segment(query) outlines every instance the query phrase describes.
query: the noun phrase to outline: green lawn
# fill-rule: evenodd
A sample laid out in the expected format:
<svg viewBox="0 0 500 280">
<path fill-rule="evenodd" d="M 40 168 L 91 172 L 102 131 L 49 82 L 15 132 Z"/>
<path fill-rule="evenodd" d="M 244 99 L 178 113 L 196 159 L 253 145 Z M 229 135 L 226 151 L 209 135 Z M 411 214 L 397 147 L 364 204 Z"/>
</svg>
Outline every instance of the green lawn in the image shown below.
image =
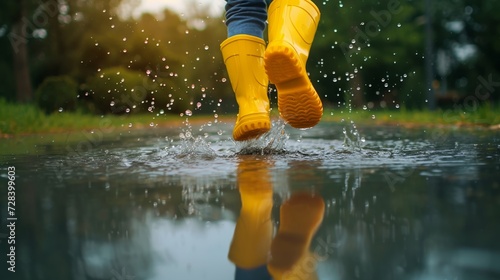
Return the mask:
<svg viewBox="0 0 500 280">
<path fill-rule="evenodd" d="M 151 125 L 164 125 L 168 123 L 182 122 L 184 119 L 178 115 L 168 114 L 159 115 L 155 114 L 112 115 L 94 115 L 75 112 L 63 112 L 47 115 L 35 106 L 23 104 L 8 103 L 0 98 L 0 136 L 21 135 L 25 135 L 43 133 L 53 133 L 89 129 L 107 128 L 111 129 L 122 128 L 126 129 L 147 127 Z"/>
<path fill-rule="evenodd" d="M 492 128 L 497 127 L 500 123 L 500 106 L 487 104 L 481 107 L 474 108 L 474 110 L 442 109 L 438 109 L 434 111 L 424 110 L 407 110 L 403 108 L 395 110 L 354 110 L 350 111 L 345 109 L 338 110 L 326 109 L 324 115 L 323 120 L 331 121 L 348 120 L 352 120 L 357 123 L 394 124 L 398 124 L 408 126 L 478 126 Z"/>
<path fill-rule="evenodd" d="M 130 129 L 146 127 L 151 125 L 165 126 L 179 124 L 186 118 L 178 115 L 170 114 L 159 115 L 155 113 L 148 114 L 116 115 L 108 115 L 102 116 L 71 112 L 64 112 L 47 115 L 33 105 L 9 103 L 0 98 L 0 137 L 35 134 L 65 132 L 86 129 L 108 128 L 113 129 L 121 128 Z M 333 109 L 325 108 L 323 121 L 334 121 L 351 120 L 359 124 L 396 124 L 412 126 L 418 125 L 427 126 L 443 125 L 448 126 L 469 126 L 498 127 L 500 123 L 500 106 L 487 105 L 474 110 L 464 111 L 450 109 L 446 110 L 441 109 L 434 111 L 412 111 L 404 109 L 392 110 L 363 110 Z M 208 120 L 214 116 L 192 116 L 190 120 Z M 228 114 L 220 117 L 234 122 L 234 114 Z M 277 110 L 273 110 L 275 115 Z"/>
</svg>

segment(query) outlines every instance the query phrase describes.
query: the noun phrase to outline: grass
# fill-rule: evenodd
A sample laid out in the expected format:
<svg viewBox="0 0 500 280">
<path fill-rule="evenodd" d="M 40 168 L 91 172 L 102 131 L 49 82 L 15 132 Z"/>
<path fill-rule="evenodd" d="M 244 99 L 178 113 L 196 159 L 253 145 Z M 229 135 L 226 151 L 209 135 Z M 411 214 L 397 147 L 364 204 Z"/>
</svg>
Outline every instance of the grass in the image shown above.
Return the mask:
<svg viewBox="0 0 500 280">
<path fill-rule="evenodd" d="M 152 123 L 159 126 L 180 125 L 186 118 L 171 114 L 158 115 L 154 114 L 108 115 L 102 116 L 73 112 L 63 112 L 46 115 L 34 105 L 9 103 L 0 98 L 0 138 L 17 135 L 24 135 L 63 132 L 102 128 L 104 126 L 111 129 L 121 128 L 125 129 L 138 128 L 148 127 Z M 469 111 L 451 109 L 445 110 L 441 109 L 434 111 L 413 111 L 402 108 L 398 110 L 369 110 L 325 109 L 323 121 L 332 121 L 351 120 L 359 124 L 396 124 L 412 126 L 418 125 L 425 126 L 435 126 L 439 125 L 452 126 L 477 126 L 498 128 L 500 121 L 500 106 L 487 104 Z M 190 121 L 207 120 L 213 116 L 190 117 Z M 234 114 L 228 114 L 227 119 L 234 122 Z"/>
<path fill-rule="evenodd" d="M 111 129 L 122 128 L 127 129 L 148 127 L 152 122 L 154 126 L 179 123 L 186 119 L 178 115 L 168 114 L 159 115 L 155 114 L 108 115 L 94 115 L 77 112 L 67 112 L 55 113 L 48 115 L 34 105 L 28 104 L 23 104 L 9 103 L 0 98 L 0 138 L 15 135 L 24 135 L 63 132 L 102 128 L 107 128 Z"/>
<path fill-rule="evenodd" d="M 496 112 L 500 112 L 500 105 L 492 105 L 488 103 L 484 105 L 470 110 L 448 109 L 438 109 L 434 111 L 424 110 L 408 110 L 403 107 L 397 110 L 354 110 L 350 111 L 346 109 L 329 109 L 325 110 L 324 116 L 323 120 L 330 121 L 351 120 L 357 123 L 372 124 L 397 124 L 407 126 L 452 126 L 467 127 L 477 126 L 479 127 L 498 128 L 500 121 L 500 115 Z"/>
</svg>

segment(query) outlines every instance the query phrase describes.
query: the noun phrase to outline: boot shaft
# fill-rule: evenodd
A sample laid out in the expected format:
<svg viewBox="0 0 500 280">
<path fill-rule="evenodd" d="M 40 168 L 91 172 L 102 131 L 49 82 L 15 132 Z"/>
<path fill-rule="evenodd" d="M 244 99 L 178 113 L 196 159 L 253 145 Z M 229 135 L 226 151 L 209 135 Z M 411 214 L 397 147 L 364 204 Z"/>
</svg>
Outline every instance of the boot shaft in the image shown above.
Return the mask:
<svg viewBox="0 0 500 280">
<path fill-rule="evenodd" d="M 265 43 L 263 39 L 253 36 L 241 34 L 233 36 L 225 40 L 221 45 L 221 49 L 223 57 L 227 70 L 232 88 L 235 94 L 236 100 L 238 104 L 238 114 L 233 133 L 233 138 L 238 141 L 246 140 L 258 137 L 264 133 L 270 130 L 270 119 L 269 115 L 270 107 L 267 91 L 269 81 L 264 66 L 264 61 Z"/>
<path fill-rule="evenodd" d="M 299 56 L 303 64 L 305 65 L 316 32 L 320 17 L 320 12 L 317 6 L 311 0 L 274 0 L 269 7 L 268 14 L 268 34 L 269 44 L 276 42 L 285 42 L 293 47 Z"/>
<path fill-rule="evenodd" d="M 242 87 L 251 87 L 256 88 L 264 87 L 267 89 L 268 83 L 268 79 L 264 69 L 264 62 L 263 57 L 265 50 L 265 42 L 260 38 L 248 35 L 236 35 L 229 38 L 222 42 L 221 46 L 221 50 L 223 58 L 229 77 L 233 91 L 238 95 L 238 92 L 242 90 Z"/>
</svg>

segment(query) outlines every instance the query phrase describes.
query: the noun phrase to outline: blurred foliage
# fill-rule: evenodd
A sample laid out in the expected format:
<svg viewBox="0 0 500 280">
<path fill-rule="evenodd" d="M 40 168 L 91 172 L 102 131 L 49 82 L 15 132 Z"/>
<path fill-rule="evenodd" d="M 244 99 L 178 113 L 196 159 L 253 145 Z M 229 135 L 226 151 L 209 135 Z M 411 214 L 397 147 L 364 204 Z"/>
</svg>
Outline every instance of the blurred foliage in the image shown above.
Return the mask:
<svg viewBox="0 0 500 280">
<path fill-rule="evenodd" d="M 29 49 L 29 65 L 33 87 L 37 88 L 48 76 L 70 75 L 79 85 L 81 103 L 97 101 L 99 111 L 112 112 L 107 99 L 92 96 L 96 91 L 87 83 L 104 70 L 115 66 L 144 74 L 143 86 L 147 93 L 143 108 L 157 113 L 161 111 L 180 113 L 187 109 L 207 113 L 236 111 L 235 102 L 218 46 L 227 36 L 222 16 L 209 16 L 207 8 L 191 0 L 185 3 L 190 6 L 189 12 L 182 15 L 166 10 L 155 15 L 143 14 L 137 18 L 130 16 L 140 2 L 136 0 L 91 0 L 87 1 L 69 0 L 18 1 L 4 1 L 0 3 L 0 74 L 5 80 L 0 89 L 0 96 L 10 100 L 15 100 L 12 27 L 21 4 L 26 4 L 29 15 L 23 19 L 26 33 L 17 39 L 27 40 Z M 425 1 L 407 0 L 361 1 L 316 1 L 322 14 L 315 40 L 310 53 L 308 69 L 311 78 L 326 106 L 333 107 L 360 107 L 393 109 L 404 105 L 407 109 L 426 107 L 424 61 Z M 500 4 L 493 0 L 448 0 L 431 2 L 435 57 L 434 64 L 437 98 L 445 100 L 437 105 L 455 104 L 476 93 L 476 88 L 486 81 L 500 80 L 500 35 L 500 18 L 495 14 Z M 492 83 L 487 99 L 499 100 Z M 478 99 L 479 104 L 489 100 Z"/>
<path fill-rule="evenodd" d="M 341 107 L 351 104 L 356 107 L 367 105 L 370 109 L 379 107 L 393 109 L 404 105 L 408 108 L 426 108 L 424 57 L 425 24 L 428 19 L 425 13 L 425 1 L 407 0 L 403 1 L 395 0 L 378 1 L 362 0 L 345 3 L 338 1 L 325 1 L 319 4 L 322 16 L 309 60 L 309 70 L 319 92 L 325 93 L 326 99 Z M 500 63 L 496 62 L 500 49 L 492 47 L 500 45 L 500 37 L 496 36 L 500 20 L 494 11 L 500 4 L 492 0 L 473 1 L 469 0 L 449 0 L 445 1 L 433 1 L 430 8 L 433 27 L 432 39 L 435 56 L 433 62 L 435 81 L 435 91 L 439 106 L 461 103 L 468 96 L 473 96 L 482 79 L 487 79 L 491 75 L 494 81 L 500 78 Z M 487 99 L 498 101 L 498 94 Z M 441 58 L 439 54 L 446 54 L 446 61 Z M 484 103 L 489 100 L 477 100 Z"/>
<path fill-rule="evenodd" d="M 54 76 L 52 77 L 47 77 L 38 88 L 35 94 L 35 99 L 39 107 L 47 114 L 55 112 L 62 109 L 71 111 L 76 109 L 77 93 L 78 85 L 74 79 L 68 76 Z"/>
<path fill-rule="evenodd" d="M 102 70 L 89 79 L 87 86 L 92 94 L 92 100 L 97 110 L 97 113 L 113 113 L 118 114 L 123 113 L 140 111 L 142 105 L 148 94 L 147 90 L 144 84 L 147 79 L 141 72 L 131 70 L 121 67 L 114 67 Z"/>
<path fill-rule="evenodd" d="M 211 113 L 218 108 L 219 99 L 227 97 L 233 98 L 231 90 L 222 81 L 227 76 L 219 51 L 219 45 L 226 35 L 226 30 L 221 17 L 209 17 L 203 5 L 194 5 L 188 15 L 181 16 L 167 9 L 158 15 L 144 14 L 138 18 L 133 18 L 130 13 L 137 7 L 138 1 L 130 0 L 98 1 L 85 1 L 69 0 L 59 1 L 49 0 L 43 1 L 25 0 L 29 5 L 30 15 L 23 20 L 26 24 L 26 34 L 18 38 L 29 42 L 29 66 L 31 70 L 33 87 L 37 88 L 47 77 L 65 75 L 73 77 L 79 85 L 80 93 L 79 101 L 88 107 L 90 111 L 111 112 L 110 104 L 106 98 L 91 96 L 106 86 L 99 83 L 94 77 L 102 74 L 103 69 L 118 67 L 142 73 L 146 79 L 141 81 L 143 89 L 147 92 L 144 107 L 156 112 L 162 111 L 180 113 L 189 108 Z M 15 68 L 12 61 L 14 51 L 11 42 L 13 20 L 7 15 L 19 9 L 19 3 L 4 0 L 0 5 L 0 76 L 7 78 L 0 89 L 0 96 L 11 101 L 15 100 L 15 85 L 13 75 Z M 108 107 L 104 108 L 104 102 Z"/>
</svg>

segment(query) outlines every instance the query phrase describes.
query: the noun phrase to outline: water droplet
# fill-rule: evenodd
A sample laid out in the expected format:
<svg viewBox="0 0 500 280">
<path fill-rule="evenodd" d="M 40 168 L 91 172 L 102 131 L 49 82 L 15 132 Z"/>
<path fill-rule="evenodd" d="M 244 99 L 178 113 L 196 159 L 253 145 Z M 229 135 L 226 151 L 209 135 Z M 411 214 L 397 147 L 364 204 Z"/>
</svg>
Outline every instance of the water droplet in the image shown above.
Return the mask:
<svg viewBox="0 0 500 280">
<path fill-rule="evenodd" d="M 209 46 L 207 45 L 205 45 L 204 49 L 207 50 L 209 50 Z"/>
<path fill-rule="evenodd" d="M 113 102 L 112 100 L 110 103 L 110 106 L 114 106 L 115 104 L 114 100 Z"/>
<path fill-rule="evenodd" d="M 188 110 L 185 111 L 185 115 L 188 116 L 192 116 L 192 111 L 188 109 Z"/>
<path fill-rule="evenodd" d="M 61 112 L 59 113 L 63 112 L 63 108 L 61 106 L 58 110 L 58 112 Z"/>
</svg>

